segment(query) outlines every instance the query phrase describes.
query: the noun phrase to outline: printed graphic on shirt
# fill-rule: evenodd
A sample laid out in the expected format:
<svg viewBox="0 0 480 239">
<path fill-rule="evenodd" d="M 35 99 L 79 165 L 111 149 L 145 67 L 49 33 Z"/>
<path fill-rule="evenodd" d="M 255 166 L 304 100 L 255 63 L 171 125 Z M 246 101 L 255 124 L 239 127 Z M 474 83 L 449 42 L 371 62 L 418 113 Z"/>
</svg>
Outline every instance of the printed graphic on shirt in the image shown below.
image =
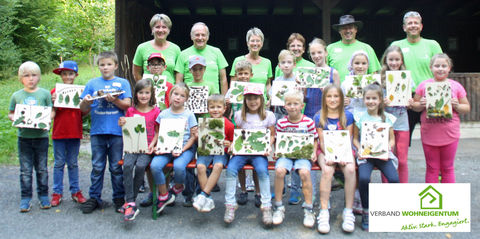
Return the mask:
<svg viewBox="0 0 480 239">
<path fill-rule="evenodd" d="M 294 133 L 287 133 L 277 132 L 276 136 L 275 157 L 284 157 L 294 159 L 312 159 L 314 151 L 314 134 Z"/>
<path fill-rule="evenodd" d="M 14 114 L 12 126 L 20 128 L 29 128 L 49 130 L 51 122 L 51 115 L 52 107 L 31 105 L 20 104 L 16 104 Z"/>
<path fill-rule="evenodd" d="M 223 118 L 199 118 L 199 132 L 197 153 L 199 156 L 218 155 L 224 155 L 224 148 L 223 143 L 225 139 L 225 127 Z"/>
</svg>

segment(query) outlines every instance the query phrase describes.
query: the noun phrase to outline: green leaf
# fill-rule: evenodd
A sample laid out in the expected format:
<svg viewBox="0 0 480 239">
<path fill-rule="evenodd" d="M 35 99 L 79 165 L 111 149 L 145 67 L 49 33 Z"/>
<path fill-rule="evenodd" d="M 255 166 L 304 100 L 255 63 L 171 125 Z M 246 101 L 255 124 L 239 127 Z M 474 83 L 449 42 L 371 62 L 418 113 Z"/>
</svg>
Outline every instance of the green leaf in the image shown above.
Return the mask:
<svg viewBox="0 0 480 239">
<path fill-rule="evenodd" d="M 403 83 L 401 87 L 402 91 L 405 91 L 406 87 L 405 83 L 404 85 Z"/>
<path fill-rule="evenodd" d="M 207 133 L 217 139 L 222 140 L 224 139 L 224 135 L 220 132 L 215 131 Z"/>
<path fill-rule="evenodd" d="M 174 130 L 175 131 L 171 131 L 167 132 L 167 135 L 170 137 L 179 137 L 180 135 L 180 133 Z"/>
<path fill-rule="evenodd" d="M 326 148 L 329 153 L 333 153 L 333 149 L 330 147 L 328 147 Z"/>
<path fill-rule="evenodd" d="M 279 146 L 277 147 L 281 148 L 285 148 L 286 142 L 287 141 L 281 141 L 280 143 L 279 141 Z"/>
<path fill-rule="evenodd" d="M 290 141 L 288 144 L 289 149 L 292 145 L 293 147 L 293 141 Z"/>
<path fill-rule="evenodd" d="M 80 102 L 79 94 L 77 91 L 75 95 L 73 98 L 73 102 L 74 106 L 78 106 Z"/>
<path fill-rule="evenodd" d="M 401 73 L 401 78 L 404 79 L 407 77 L 406 73 L 404 72 Z"/>
<path fill-rule="evenodd" d="M 42 116 L 42 112 L 40 112 L 36 114 L 35 118 L 37 119 L 41 117 Z"/>
<path fill-rule="evenodd" d="M 38 128 L 43 129 L 47 127 L 48 126 L 44 123 L 39 123 L 38 126 Z"/>
<path fill-rule="evenodd" d="M 131 137 L 130 132 L 129 133 L 128 129 L 124 128 L 125 129 L 122 129 L 123 134 L 128 137 Z"/>
<path fill-rule="evenodd" d="M 163 136 L 159 136 L 159 139 L 160 143 L 164 143 L 164 139 Z"/>
<path fill-rule="evenodd" d="M 232 95 L 236 95 L 242 92 L 242 91 L 237 88 L 235 90 L 234 88 L 231 92 Z"/>
<path fill-rule="evenodd" d="M 60 103 L 62 103 L 64 98 L 62 94 L 59 94 L 58 101 Z"/>
<path fill-rule="evenodd" d="M 65 104 L 69 104 L 70 100 L 70 96 L 68 95 L 66 95 L 65 98 Z"/>
<path fill-rule="evenodd" d="M 235 142 L 234 147 L 236 151 L 240 151 L 242 149 L 243 143 L 243 139 L 242 137 L 238 137 L 236 141 Z"/>
<path fill-rule="evenodd" d="M 14 121 L 13 125 L 15 126 L 20 124 L 24 121 L 25 117 L 26 116 L 22 116 L 20 117 L 16 120 Z"/>
</svg>

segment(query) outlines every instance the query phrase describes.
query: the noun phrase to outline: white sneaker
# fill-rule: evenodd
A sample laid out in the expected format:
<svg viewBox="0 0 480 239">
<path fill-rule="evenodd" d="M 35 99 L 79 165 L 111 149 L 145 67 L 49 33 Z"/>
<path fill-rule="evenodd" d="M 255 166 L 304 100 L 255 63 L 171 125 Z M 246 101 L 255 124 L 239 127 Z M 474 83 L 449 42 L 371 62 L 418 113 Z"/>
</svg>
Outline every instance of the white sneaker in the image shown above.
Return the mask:
<svg viewBox="0 0 480 239">
<path fill-rule="evenodd" d="M 205 204 L 204 205 L 201 211 L 202 212 L 209 212 L 215 208 L 214 202 L 212 198 L 206 198 Z"/>
<path fill-rule="evenodd" d="M 207 199 L 203 194 L 201 194 L 197 195 L 194 199 L 193 206 L 198 212 L 202 212 L 202 208 L 203 208 L 206 202 L 206 198 Z"/>
<path fill-rule="evenodd" d="M 272 209 L 271 205 L 266 207 L 262 207 L 261 209 L 262 213 L 263 222 L 265 226 L 271 226 L 273 222 Z"/>
<path fill-rule="evenodd" d="M 235 210 L 236 210 L 238 206 L 236 205 L 227 205 L 229 204 L 225 205 L 226 208 L 224 218 L 224 222 L 228 224 L 229 224 L 234 221 L 235 215 Z"/>
<path fill-rule="evenodd" d="M 273 214 L 273 223 L 274 225 L 278 225 L 282 223 L 284 219 L 285 215 L 285 207 L 283 206 L 279 206 L 281 207 L 277 207 Z"/>
<path fill-rule="evenodd" d="M 343 212 L 343 218 L 342 229 L 346 232 L 353 232 L 355 228 L 355 217 L 352 211 L 351 210 L 347 212 L 345 209 Z"/>
<path fill-rule="evenodd" d="M 313 228 L 313 227 L 315 223 L 315 214 L 313 210 L 313 209 L 304 208 L 304 218 L 303 223 L 305 227 L 309 228 Z"/>
<path fill-rule="evenodd" d="M 320 233 L 325 234 L 329 232 L 330 231 L 329 218 L 329 214 L 328 210 L 320 210 L 319 216 L 317 217 L 318 225 L 317 229 Z"/>
</svg>

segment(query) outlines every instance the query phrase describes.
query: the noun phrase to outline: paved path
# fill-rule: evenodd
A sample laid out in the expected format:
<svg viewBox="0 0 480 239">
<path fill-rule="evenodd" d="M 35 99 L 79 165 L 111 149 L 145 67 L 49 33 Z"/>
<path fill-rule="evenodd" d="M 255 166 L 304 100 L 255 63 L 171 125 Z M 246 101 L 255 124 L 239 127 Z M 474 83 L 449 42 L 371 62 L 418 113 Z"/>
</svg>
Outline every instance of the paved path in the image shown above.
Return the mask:
<svg viewBox="0 0 480 239">
<path fill-rule="evenodd" d="M 300 206 L 286 206 L 286 220 L 281 226 L 265 230 L 261 225 L 261 213 L 253 204 L 253 194 L 249 194 L 249 203 L 245 206 L 241 206 L 237 212 L 236 219 L 232 225 L 226 227 L 223 222 L 224 204 L 224 191 L 213 194 L 217 208 L 208 214 L 199 214 L 192 208 L 181 207 L 182 197 L 178 198 L 176 206 L 166 208 L 164 214 L 155 221 L 151 219 L 150 209 L 140 208 L 141 212 L 134 222 L 124 222 L 120 214 L 115 213 L 112 206 L 94 212 L 88 215 L 82 214 L 77 205 L 73 203 L 69 197 L 65 197 L 60 206 L 49 210 L 40 210 L 36 198 L 31 212 L 23 214 L 18 212 L 20 198 L 18 177 L 19 173 L 18 166 L 0 167 L 0 198 L 3 208 L 0 212 L 0 238 L 143 238 L 274 238 L 317 238 L 321 236 L 314 230 L 304 228 L 302 224 L 303 212 Z M 331 232 L 327 235 L 321 237 L 336 238 L 471 238 L 477 238 L 480 233 L 480 178 L 478 172 L 480 168 L 480 139 L 461 139 L 457 153 L 456 168 L 457 182 L 464 182 L 471 183 L 472 221 L 471 233 L 364 233 L 360 228 L 361 217 L 357 216 L 356 229 L 353 234 L 345 234 L 341 232 L 341 212 L 343 208 L 343 190 L 333 192 L 331 201 L 332 205 L 331 216 Z M 423 182 L 425 169 L 424 159 L 420 141 L 415 139 L 409 153 L 410 182 Z M 90 161 L 86 153 L 82 153 L 80 177 L 82 191 L 88 192 L 89 183 Z M 106 202 L 111 200 L 111 189 L 109 177 L 107 172 L 103 194 Z M 379 182 L 379 175 L 376 171 L 372 177 L 374 182 Z M 224 189 L 224 180 L 222 175 L 220 186 Z M 52 181 L 52 175 L 50 166 L 50 186 Z M 139 194 L 140 200 L 146 194 Z"/>
</svg>

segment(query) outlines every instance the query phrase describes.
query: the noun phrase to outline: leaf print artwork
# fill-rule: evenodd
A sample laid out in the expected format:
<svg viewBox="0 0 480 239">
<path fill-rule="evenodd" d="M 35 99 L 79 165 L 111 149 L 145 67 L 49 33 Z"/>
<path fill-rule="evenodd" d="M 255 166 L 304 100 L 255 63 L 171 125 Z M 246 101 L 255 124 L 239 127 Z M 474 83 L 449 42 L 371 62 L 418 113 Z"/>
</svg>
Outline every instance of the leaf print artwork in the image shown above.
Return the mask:
<svg viewBox="0 0 480 239">
<path fill-rule="evenodd" d="M 361 142 L 359 153 L 362 157 L 367 158 L 375 158 L 384 160 L 388 160 L 388 153 L 389 129 L 390 127 L 388 123 L 374 122 L 363 122 L 361 128 L 361 135 L 360 144 Z"/>
<path fill-rule="evenodd" d="M 411 88 L 412 80 L 410 71 L 386 71 L 385 73 L 388 80 L 386 82 L 386 94 L 390 102 L 389 106 L 407 106 L 410 98 L 411 100 Z"/>
<path fill-rule="evenodd" d="M 351 144 L 351 138 L 348 130 L 323 130 L 324 145 L 327 152 L 324 152 L 326 160 L 335 162 L 337 163 L 342 162 L 349 163 L 353 163 L 354 161 Z"/>
<path fill-rule="evenodd" d="M 274 80 L 272 84 L 272 88 L 271 105 L 276 106 L 283 106 L 285 105 L 284 98 L 285 94 L 291 91 L 293 91 L 298 90 L 298 86 L 296 82 L 292 81 L 286 81 Z"/>
<path fill-rule="evenodd" d="M 163 110 L 167 108 L 165 102 L 165 97 L 167 89 L 166 83 L 167 81 L 166 76 L 161 75 L 145 74 L 142 77 L 142 79 L 148 79 L 152 81 L 155 91 L 155 95 L 157 103 L 157 107 L 161 110 Z"/>
<path fill-rule="evenodd" d="M 254 86 L 259 88 L 262 89 L 262 93 L 264 90 L 266 85 L 258 83 L 242 82 L 236 81 L 232 81 L 231 86 L 230 90 L 229 88 L 230 96 L 230 102 L 233 103 L 239 104 L 243 104 L 243 96 L 244 88 L 248 85 L 254 85 Z"/>
<path fill-rule="evenodd" d="M 450 84 L 447 80 L 447 82 L 434 82 L 426 83 L 426 88 L 425 92 L 426 100 L 426 108 L 427 118 L 445 118 L 452 119 L 452 109 L 451 100 L 452 96 Z"/>
<path fill-rule="evenodd" d="M 20 128 L 31 128 L 49 130 L 50 128 L 52 107 L 20 104 L 16 104 L 14 114 L 12 126 Z"/>
<path fill-rule="evenodd" d="M 233 154 L 238 155 L 262 155 L 268 152 L 270 141 L 270 131 L 267 129 L 234 129 L 234 142 Z"/>
<path fill-rule="evenodd" d="M 313 134 L 299 133 L 289 133 L 277 132 L 276 137 L 275 157 L 286 157 L 292 159 L 309 159 L 309 160 L 313 157 L 314 149 L 314 138 Z"/>
<path fill-rule="evenodd" d="M 123 149 L 124 153 L 148 153 L 148 144 L 146 128 L 145 118 L 141 116 L 136 116 L 134 117 L 125 117 L 126 123 L 122 126 L 123 140 Z"/>
<path fill-rule="evenodd" d="M 300 88 L 323 88 L 330 84 L 330 74 L 331 69 L 327 67 L 298 67 L 297 70 L 297 80 Z"/>
<path fill-rule="evenodd" d="M 345 95 L 346 97 L 353 98 L 361 98 L 363 97 L 363 93 L 362 91 L 364 87 L 375 82 L 381 84 L 380 78 L 380 74 L 371 74 L 369 75 L 351 75 L 345 76 L 345 80 L 342 83 L 342 89 L 344 89 Z"/>
<path fill-rule="evenodd" d="M 185 108 L 190 110 L 191 111 L 196 114 L 203 114 L 208 113 L 207 103 L 207 99 L 209 94 L 209 90 L 208 86 L 191 86 L 190 88 L 190 92 L 189 97 L 185 105 Z"/>
<path fill-rule="evenodd" d="M 79 85 L 67 84 L 57 83 L 55 87 L 55 92 L 57 96 L 55 101 L 54 103 L 54 107 L 61 108 L 72 108 L 79 109 L 80 103 L 80 96 L 84 90 L 85 86 Z"/>
<path fill-rule="evenodd" d="M 198 126 L 199 130 L 197 154 L 200 156 L 217 155 L 224 155 L 224 147 L 223 145 L 225 137 L 224 130 L 224 118 L 219 119 L 209 118 L 198 118 Z"/>
<path fill-rule="evenodd" d="M 158 138 L 156 149 L 157 153 L 181 153 L 183 146 L 183 139 L 185 132 L 187 124 L 187 119 L 183 118 L 162 118 L 160 122 L 159 135 L 159 140 Z"/>
</svg>

